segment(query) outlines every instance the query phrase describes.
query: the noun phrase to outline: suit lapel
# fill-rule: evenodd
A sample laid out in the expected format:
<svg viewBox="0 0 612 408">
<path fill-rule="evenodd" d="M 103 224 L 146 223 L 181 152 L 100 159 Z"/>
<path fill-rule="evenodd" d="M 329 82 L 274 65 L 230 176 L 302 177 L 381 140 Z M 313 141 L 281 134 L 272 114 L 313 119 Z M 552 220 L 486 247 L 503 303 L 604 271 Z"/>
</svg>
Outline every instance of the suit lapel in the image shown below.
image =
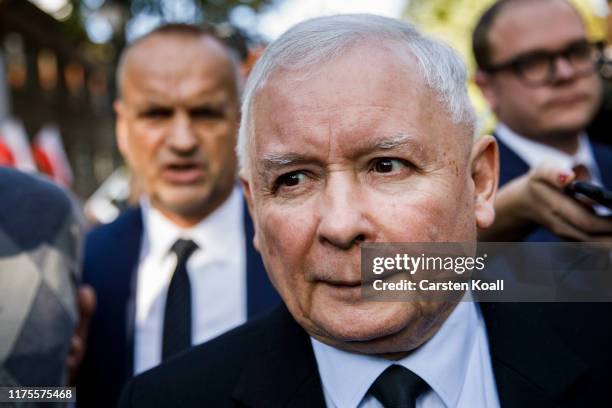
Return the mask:
<svg viewBox="0 0 612 408">
<path fill-rule="evenodd" d="M 254 228 L 245 200 L 243 208 L 243 219 L 246 253 L 246 257 L 247 303 L 247 317 L 250 319 L 268 310 L 272 307 L 280 303 L 280 298 L 271 284 L 268 277 L 260 255 L 255 248 L 253 244 L 254 232 Z"/>
<path fill-rule="evenodd" d="M 610 149 L 606 146 L 594 143 L 590 143 L 591 145 L 591 150 L 593 153 L 595 161 L 600 171 L 601 176 L 603 185 L 609 189 L 612 188 L 612 176 L 610 173 L 609 169 L 612 164 L 612 154 L 610 154 Z"/>
<path fill-rule="evenodd" d="M 309 337 L 306 333 L 293 319 L 283 304 L 271 316 L 271 320 L 261 331 L 261 344 L 265 345 L 260 353 L 254 354 L 246 364 L 241 376 L 233 393 L 233 398 L 246 406 L 287 407 L 325 407 L 323 394 L 316 362 Z"/>
<path fill-rule="evenodd" d="M 554 401 L 561 401 L 565 392 L 587 373 L 587 366 L 573 351 L 568 348 L 552 329 L 547 326 L 546 320 L 540 310 L 551 305 L 542 304 L 510 303 L 481 303 L 480 306 L 486 323 L 493 368 L 501 407 L 544 407 L 557 405 Z"/>
<path fill-rule="evenodd" d="M 508 182 L 528 172 L 529 168 L 528 164 L 523 160 L 513 151 L 500 140 L 495 133 L 493 135 L 496 139 L 499 147 L 500 169 L 500 176 L 499 185 L 502 186 Z"/>
<path fill-rule="evenodd" d="M 114 280 L 118 285 L 121 290 L 117 292 L 116 302 L 125 305 L 122 316 L 117 316 L 125 329 L 126 337 L 126 375 L 129 379 L 133 374 L 134 348 L 135 304 L 137 275 L 137 269 L 140 253 L 143 230 L 142 215 L 140 207 L 127 210 L 123 220 L 122 225 L 115 229 L 114 237 L 116 241 L 116 248 L 120 248 L 120 252 L 116 254 L 109 254 L 109 257 L 115 257 L 115 264 L 110 272 L 115 275 Z"/>
</svg>

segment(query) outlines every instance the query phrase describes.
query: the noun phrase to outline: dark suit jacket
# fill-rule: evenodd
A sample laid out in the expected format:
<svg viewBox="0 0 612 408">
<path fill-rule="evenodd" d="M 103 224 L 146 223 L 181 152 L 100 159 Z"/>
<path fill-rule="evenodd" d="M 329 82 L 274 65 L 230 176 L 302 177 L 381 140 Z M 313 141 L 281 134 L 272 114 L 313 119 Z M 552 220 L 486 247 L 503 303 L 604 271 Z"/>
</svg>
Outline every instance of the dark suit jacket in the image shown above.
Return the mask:
<svg viewBox="0 0 612 408">
<path fill-rule="evenodd" d="M 198 346 L 131 380 L 122 394 L 120 408 L 191 407 L 325 407 L 317 365 L 308 335 L 293 319 L 284 306 L 280 306 L 267 316 L 246 324 L 208 343 Z M 609 304 L 596 305 L 484 303 L 480 305 L 486 324 L 493 368 L 501 407 L 612 407 L 612 353 L 610 349 L 612 337 L 611 308 Z"/>
<path fill-rule="evenodd" d="M 514 179 L 523 175 L 529 171 L 529 166 L 512 150 L 499 139 L 497 140 L 499 146 L 500 166 L 500 181 L 499 185 L 501 186 Z M 606 145 L 591 142 L 591 146 L 594 154 L 595 160 L 601 173 L 603 185 L 612 190 L 612 148 Z M 526 237 L 523 241 L 536 242 L 553 242 L 563 240 L 548 229 L 540 228 L 535 230 Z"/>
<path fill-rule="evenodd" d="M 97 307 L 90 328 L 87 349 L 77 384 L 77 392 L 79 407 L 115 407 L 121 390 L 125 383 L 133 374 L 136 277 L 143 228 L 140 208 L 126 210 L 115 222 L 95 228 L 87 237 L 85 250 L 83 280 L 94 287 L 97 295 Z M 268 279 L 261 259 L 252 244 L 253 226 L 245 206 L 244 213 L 244 221 L 246 242 L 247 286 L 247 314 L 250 319 L 280 303 L 280 299 Z"/>
</svg>

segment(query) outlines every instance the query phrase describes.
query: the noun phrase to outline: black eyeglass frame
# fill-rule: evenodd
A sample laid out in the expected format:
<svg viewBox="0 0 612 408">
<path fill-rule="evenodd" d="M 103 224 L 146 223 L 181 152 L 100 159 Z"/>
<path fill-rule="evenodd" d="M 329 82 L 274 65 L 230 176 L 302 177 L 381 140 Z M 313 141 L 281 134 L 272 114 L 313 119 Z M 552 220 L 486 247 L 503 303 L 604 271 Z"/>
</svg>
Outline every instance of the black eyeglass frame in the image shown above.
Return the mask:
<svg viewBox="0 0 612 408">
<path fill-rule="evenodd" d="M 553 52 L 544 50 L 536 50 L 520 54 L 504 62 L 489 65 L 480 69 L 489 73 L 494 73 L 506 70 L 510 70 L 526 85 L 532 87 L 536 87 L 548 85 L 554 82 L 556 73 L 556 62 L 558 58 L 563 57 L 575 70 L 576 68 L 570 56 L 573 52 L 588 51 L 592 53 L 592 66 L 575 73 L 580 76 L 588 75 L 594 73 L 603 64 L 603 44 L 599 42 L 593 43 L 586 40 L 580 40 L 570 44 L 562 50 Z M 524 72 L 524 66 L 531 60 L 539 57 L 546 58 L 548 67 L 546 76 L 539 80 L 533 80 L 528 78 Z"/>
</svg>

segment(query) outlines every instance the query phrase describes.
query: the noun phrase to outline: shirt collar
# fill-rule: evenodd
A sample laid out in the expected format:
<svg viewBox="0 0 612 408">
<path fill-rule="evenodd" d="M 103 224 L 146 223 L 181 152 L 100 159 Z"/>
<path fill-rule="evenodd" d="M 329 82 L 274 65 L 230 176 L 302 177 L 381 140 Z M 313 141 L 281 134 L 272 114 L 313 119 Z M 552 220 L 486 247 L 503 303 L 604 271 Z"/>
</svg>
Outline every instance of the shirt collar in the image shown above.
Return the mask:
<svg viewBox="0 0 612 408">
<path fill-rule="evenodd" d="M 584 132 L 579 135 L 579 140 L 578 149 L 574 155 L 570 155 L 564 152 L 549 146 L 527 138 L 518 134 L 501 122 L 496 128 L 495 135 L 531 167 L 534 167 L 545 161 L 554 161 L 560 164 L 564 168 L 568 170 L 577 165 L 581 164 L 587 167 L 592 177 L 596 182 L 600 180 L 599 172 L 594 157 L 587 135 Z"/>
<path fill-rule="evenodd" d="M 234 235 L 239 232 L 242 224 L 242 195 L 239 187 L 235 187 L 229 197 L 215 210 L 197 224 L 188 228 L 180 228 L 150 204 L 148 197 L 143 197 L 140 202 L 142 210 L 145 245 L 149 253 L 162 257 L 168 254 L 172 246 L 177 239 L 181 238 L 193 240 L 200 248 L 205 250 L 209 258 L 223 258 L 232 252 L 236 243 L 240 238 Z"/>
<path fill-rule="evenodd" d="M 390 365 L 399 364 L 409 369 L 421 377 L 442 400 L 446 406 L 456 406 L 462 389 L 471 353 L 478 331 L 484 330 L 484 323 L 475 303 L 466 301 L 459 303 L 434 336 L 428 341 L 401 360 L 393 361 L 377 357 L 346 352 L 322 343 L 315 339 L 311 339 L 323 386 L 335 405 L 339 407 L 357 407 L 377 377 Z"/>
</svg>

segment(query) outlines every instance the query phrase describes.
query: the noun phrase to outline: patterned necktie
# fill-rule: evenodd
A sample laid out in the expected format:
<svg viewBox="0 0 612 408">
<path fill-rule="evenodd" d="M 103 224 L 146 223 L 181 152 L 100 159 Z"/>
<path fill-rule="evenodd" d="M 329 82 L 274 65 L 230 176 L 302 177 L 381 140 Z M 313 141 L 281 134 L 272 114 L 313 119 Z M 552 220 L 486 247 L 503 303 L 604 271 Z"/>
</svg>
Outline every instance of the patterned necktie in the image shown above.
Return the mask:
<svg viewBox="0 0 612 408">
<path fill-rule="evenodd" d="M 175 354 L 191 346 L 192 333 L 191 324 L 191 288 L 186 266 L 187 261 L 191 255 L 199 246 L 190 240 L 178 239 L 172 247 L 172 251 L 177 255 L 177 264 L 168 289 L 165 308 L 163 330 L 162 357 L 162 361 Z"/>
<path fill-rule="evenodd" d="M 415 408 L 418 396 L 428 388 L 427 383 L 417 375 L 403 366 L 396 365 L 392 365 L 385 370 L 376 380 L 372 385 L 368 392 L 373 396 L 386 408 Z"/>
</svg>

